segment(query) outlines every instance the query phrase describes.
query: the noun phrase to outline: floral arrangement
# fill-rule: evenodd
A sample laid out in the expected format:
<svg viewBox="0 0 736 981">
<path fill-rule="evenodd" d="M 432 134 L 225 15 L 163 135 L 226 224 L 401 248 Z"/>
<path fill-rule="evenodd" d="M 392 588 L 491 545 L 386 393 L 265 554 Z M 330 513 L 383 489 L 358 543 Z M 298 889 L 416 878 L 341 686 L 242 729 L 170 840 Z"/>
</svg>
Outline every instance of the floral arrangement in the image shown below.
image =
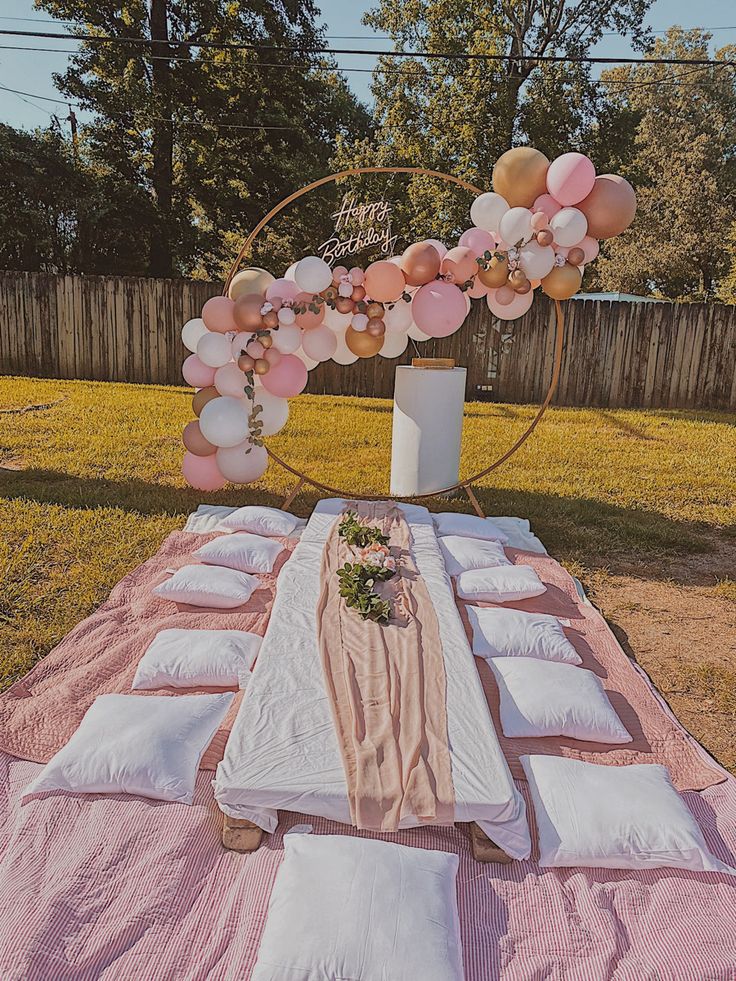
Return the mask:
<svg viewBox="0 0 736 981">
<path fill-rule="evenodd" d="M 396 561 L 390 554 L 387 537 L 376 528 L 361 523 L 354 512 L 347 512 L 338 529 L 339 536 L 353 549 L 356 561 L 352 563 L 347 563 L 337 572 L 340 596 L 344 598 L 348 607 L 356 610 L 362 619 L 386 624 L 389 620 L 391 611 L 389 602 L 380 598 L 374 589 L 376 582 L 387 581 L 396 574 Z"/>
</svg>

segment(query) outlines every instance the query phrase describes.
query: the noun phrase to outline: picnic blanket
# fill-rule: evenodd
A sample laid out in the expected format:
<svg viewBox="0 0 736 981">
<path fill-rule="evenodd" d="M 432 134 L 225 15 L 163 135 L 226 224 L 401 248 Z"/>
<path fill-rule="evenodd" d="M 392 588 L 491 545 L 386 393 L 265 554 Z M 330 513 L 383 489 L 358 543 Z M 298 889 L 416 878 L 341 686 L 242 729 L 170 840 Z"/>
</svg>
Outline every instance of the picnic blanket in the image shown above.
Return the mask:
<svg viewBox="0 0 736 981">
<path fill-rule="evenodd" d="M 136 666 L 157 633 L 166 628 L 197 629 L 236 629 L 264 635 L 273 602 L 278 574 L 294 547 L 294 540 L 278 539 L 285 547 L 271 574 L 257 576 L 261 583 L 246 605 L 230 610 L 214 610 L 177 604 L 157 597 L 151 589 L 169 577 L 166 572 L 197 561 L 191 553 L 217 536 L 172 532 L 154 556 L 123 578 L 113 589 L 105 603 L 77 626 L 23 678 L 0 695 L 0 750 L 29 761 L 46 762 L 70 739 L 94 699 L 102 693 L 130 693 Z M 213 771 L 221 758 L 243 694 L 237 694 L 222 724 L 203 757 L 200 767 Z M 201 687 L 193 689 L 158 689 L 154 692 L 138 691 L 134 694 L 169 694 L 176 696 L 223 689 Z"/>
</svg>

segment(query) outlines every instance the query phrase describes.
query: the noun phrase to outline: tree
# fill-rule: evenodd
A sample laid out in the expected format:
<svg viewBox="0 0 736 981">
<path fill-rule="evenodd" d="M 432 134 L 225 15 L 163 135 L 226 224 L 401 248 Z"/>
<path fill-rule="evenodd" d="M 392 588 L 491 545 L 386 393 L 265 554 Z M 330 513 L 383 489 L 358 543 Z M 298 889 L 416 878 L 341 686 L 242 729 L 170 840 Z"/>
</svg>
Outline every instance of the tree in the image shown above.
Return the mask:
<svg viewBox="0 0 736 981">
<path fill-rule="evenodd" d="M 732 225 L 736 186 L 736 77 L 728 66 L 692 66 L 654 64 L 617 67 L 603 76 L 610 94 L 611 115 L 624 119 L 632 137 L 629 153 L 623 153 L 622 171 L 637 189 L 638 209 L 636 221 L 624 235 L 607 243 L 596 269 L 600 287 L 644 293 L 654 291 L 671 298 L 710 299 L 716 295 L 720 279 L 726 275 L 733 253 Z M 709 57 L 710 35 L 703 31 L 672 28 L 653 47 L 651 57 L 688 59 Z M 736 48 L 730 47 L 716 52 L 717 59 L 734 60 Z"/>
<path fill-rule="evenodd" d="M 336 71 L 308 50 L 321 46 L 322 37 L 315 24 L 316 10 L 311 0 L 296 5 L 264 0 L 245 5 L 219 0 L 134 0 L 121 4 L 102 4 L 92 0 L 36 0 L 50 14 L 79 25 L 78 33 L 116 38 L 114 43 L 84 42 L 56 83 L 69 98 L 95 113 L 94 121 L 81 130 L 80 147 L 84 159 L 110 176 L 120 190 L 115 202 L 121 207 L 135 205 L 124 217 L 141 241 L 145 272 L 154 275 L 190 274 L 218 276 L 230 257 L 233 242 L 284 194 L 325 171 L 338 134 L 361 136 L 368 132 L 369 118 Z M 177 44 L 183 42 L 279 44 L 297 51 L 262 54 L 255 50 L 209 48 Z M 270 243 L 278 249 L 280 240 L 272 235 Z"/>
</svg>

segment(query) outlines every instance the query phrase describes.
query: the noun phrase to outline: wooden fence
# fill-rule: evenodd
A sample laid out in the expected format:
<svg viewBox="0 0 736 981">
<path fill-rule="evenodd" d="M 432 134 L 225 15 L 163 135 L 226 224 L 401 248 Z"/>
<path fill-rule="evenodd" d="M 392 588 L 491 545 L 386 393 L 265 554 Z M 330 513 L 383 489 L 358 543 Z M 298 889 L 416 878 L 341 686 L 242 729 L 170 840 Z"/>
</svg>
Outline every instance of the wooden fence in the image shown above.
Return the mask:
<svg viewBox="0 0 736 981">
<path fill-rule="evenodd" d="M 180 366 L 187 353 L 180 342 L 181 325 L 199 312 L 204 301 L 219 290 L 217 285 L 204 282 L 0 272 L 0 373 L 11 374 L 169 384 L 181 384 Z M 557 403 L 582 406 L 681 407 L 736 409 L 736 307 L 713 304 L 688 304 L 573 301 L 566 303 L 565 348 Z M 543 398 L 551 373 L 554 320 L 553 306 L 541 295 L 526 316 L 509 326 L 494 319 L 483 302 L 475 302 L 465 326 L 451 337 L 419 344 L 421 356 L 449 356 L 468 369 L 466 398 L 533 403 Z M 384 397 L 392 397 L 394 368 L 418 353 L 411 342 L 403 357 L 391 361 L 377 357 L 343 367 L 329 361 L 310 372 L 309 392 Z"/>
</svg>

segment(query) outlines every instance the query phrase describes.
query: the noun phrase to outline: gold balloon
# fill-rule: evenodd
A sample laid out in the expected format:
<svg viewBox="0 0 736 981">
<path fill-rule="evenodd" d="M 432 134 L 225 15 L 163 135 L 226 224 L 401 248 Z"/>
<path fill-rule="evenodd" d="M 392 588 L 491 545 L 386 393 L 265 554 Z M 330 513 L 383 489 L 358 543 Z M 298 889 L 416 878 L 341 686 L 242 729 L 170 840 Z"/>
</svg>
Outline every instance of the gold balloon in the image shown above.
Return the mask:
<svg viewBox="0 0 736 981">
<path fill-rule="evenodd" d="M 255 359 L 254 370 L 257 375 L 264 375 L 268 373 L 270 369 L 270 363 L 266 359 L 262 358 Z"/>
<path fill-rule="evenodd" d="M 382 303 L 374 301 L 367 305 L 365 313 L 371 319 L 381 319 L 385 313 L 385 309 Z"/>
<path fill-rule="evenodd" d="M 499 259 L 494 256 L 491 260 L 487 269 L 479 268 L 477 275 L 478 280 L 486 287 L 495 289 L 502 286 L 506 283 L 508 275 L 508 263 L 505 257 Z"/>
<path fill-rule="evenodd" d="M 541 280 L 541 286 L 544 293 L 553 299 L 562 300 L 572 297 L 579 290 L 582 280 L 582 274 L 576 266 L 567 263 L 563 266 L 555 266 L 549 274 Z"/>
<path fill-rule="evenodd" d="M 531 147 L 516 147 L 505 152 L 498 159 L 493 170 L 492 181 L 494 191 L 503 197 L 511 207 L 531 207 L 537 197 L 547 192 L 546 177 L 550 162 L 544 154 Z"/>
<path fill-rule="evenodd" d="M 262 326 L 262 319 L 261 308 L 263 305 L 263 297 L 251 293 L 240 296 L 233 308 L 233 318 L 238 328 L 244 332 L 255 331 Z"/>
<path fill-rule="evenodd" d="M 237 361 L 238 368 L 242 371 L 245 372 L 254 370 L 255 363 L 255 359 L 246 353 L 240 356 Z"/>
<path fill-rule="evenodd" d="M 273 339 L 271 334 L 262 334 L 258 336 L 258 340 L 262 347 L 266 350 L 272 347 L 273 343 Z"/>
<path fill-rule="evenodd" d="M 588 223 L 587 235 L 597 239 L 606 239 L 622 233 L 632 222 L 635 216 L 637 204 L 635 192 L 630 184 L 623 178 L 617 175 L 606 174 L 596 177 L 593 188 L 586 198 L 575 206 L 586 215 Z"/>
<path fill-rule="evenodd" d="M 276 311 L 272 310 L 263 315 L 263 322 L 264 326 L 270 329 L 273 329 L 279 326 L 278 316 Z"/>
<path fill-rule="evenodd" d="M 217 447 L 209 442 L 202 433 L 198 421 L 190 421 L 183 430 L 182 439 L 185 447 L 188 451 L 197 456 L 210 456 L 216 452 Z"/>
<path fill-rule="evenodd" d="M 204 406 L 210 401 L 215 398 L 220 397 L 220 394 L 214 385 L 201 389 L 195 393 L 192 399 L 192 406 L 194 413 L 198 418 Z"/>
<path fill-rule="evenodd" d="M 338 297 L 335 303 L 336 310 L 343 314 L 348 313 L 352 313 L 354 309 L 354 303 L 352 297 Z"/>
<path fill-rule="evenodd" d="M 368 358 L 372 357 L 378 353 L 383 345 L 384 341 L 384 336 L 374 336 L 365 331 L 355 331 L 352 326 L 348 326 L 345 335 L 345 342 L 350 351 L 361 358 Z"/>
<path fill-rule="evenodd" d="M 232 300 L 236 301 L 242 296 L 250 294 L 256 294 L 263 298 L 267 289 L 276 280 L 268 271 L 258 267 L 248 267 L 235 275 L 228 289 L 228 295 Z"/>
</svg>

